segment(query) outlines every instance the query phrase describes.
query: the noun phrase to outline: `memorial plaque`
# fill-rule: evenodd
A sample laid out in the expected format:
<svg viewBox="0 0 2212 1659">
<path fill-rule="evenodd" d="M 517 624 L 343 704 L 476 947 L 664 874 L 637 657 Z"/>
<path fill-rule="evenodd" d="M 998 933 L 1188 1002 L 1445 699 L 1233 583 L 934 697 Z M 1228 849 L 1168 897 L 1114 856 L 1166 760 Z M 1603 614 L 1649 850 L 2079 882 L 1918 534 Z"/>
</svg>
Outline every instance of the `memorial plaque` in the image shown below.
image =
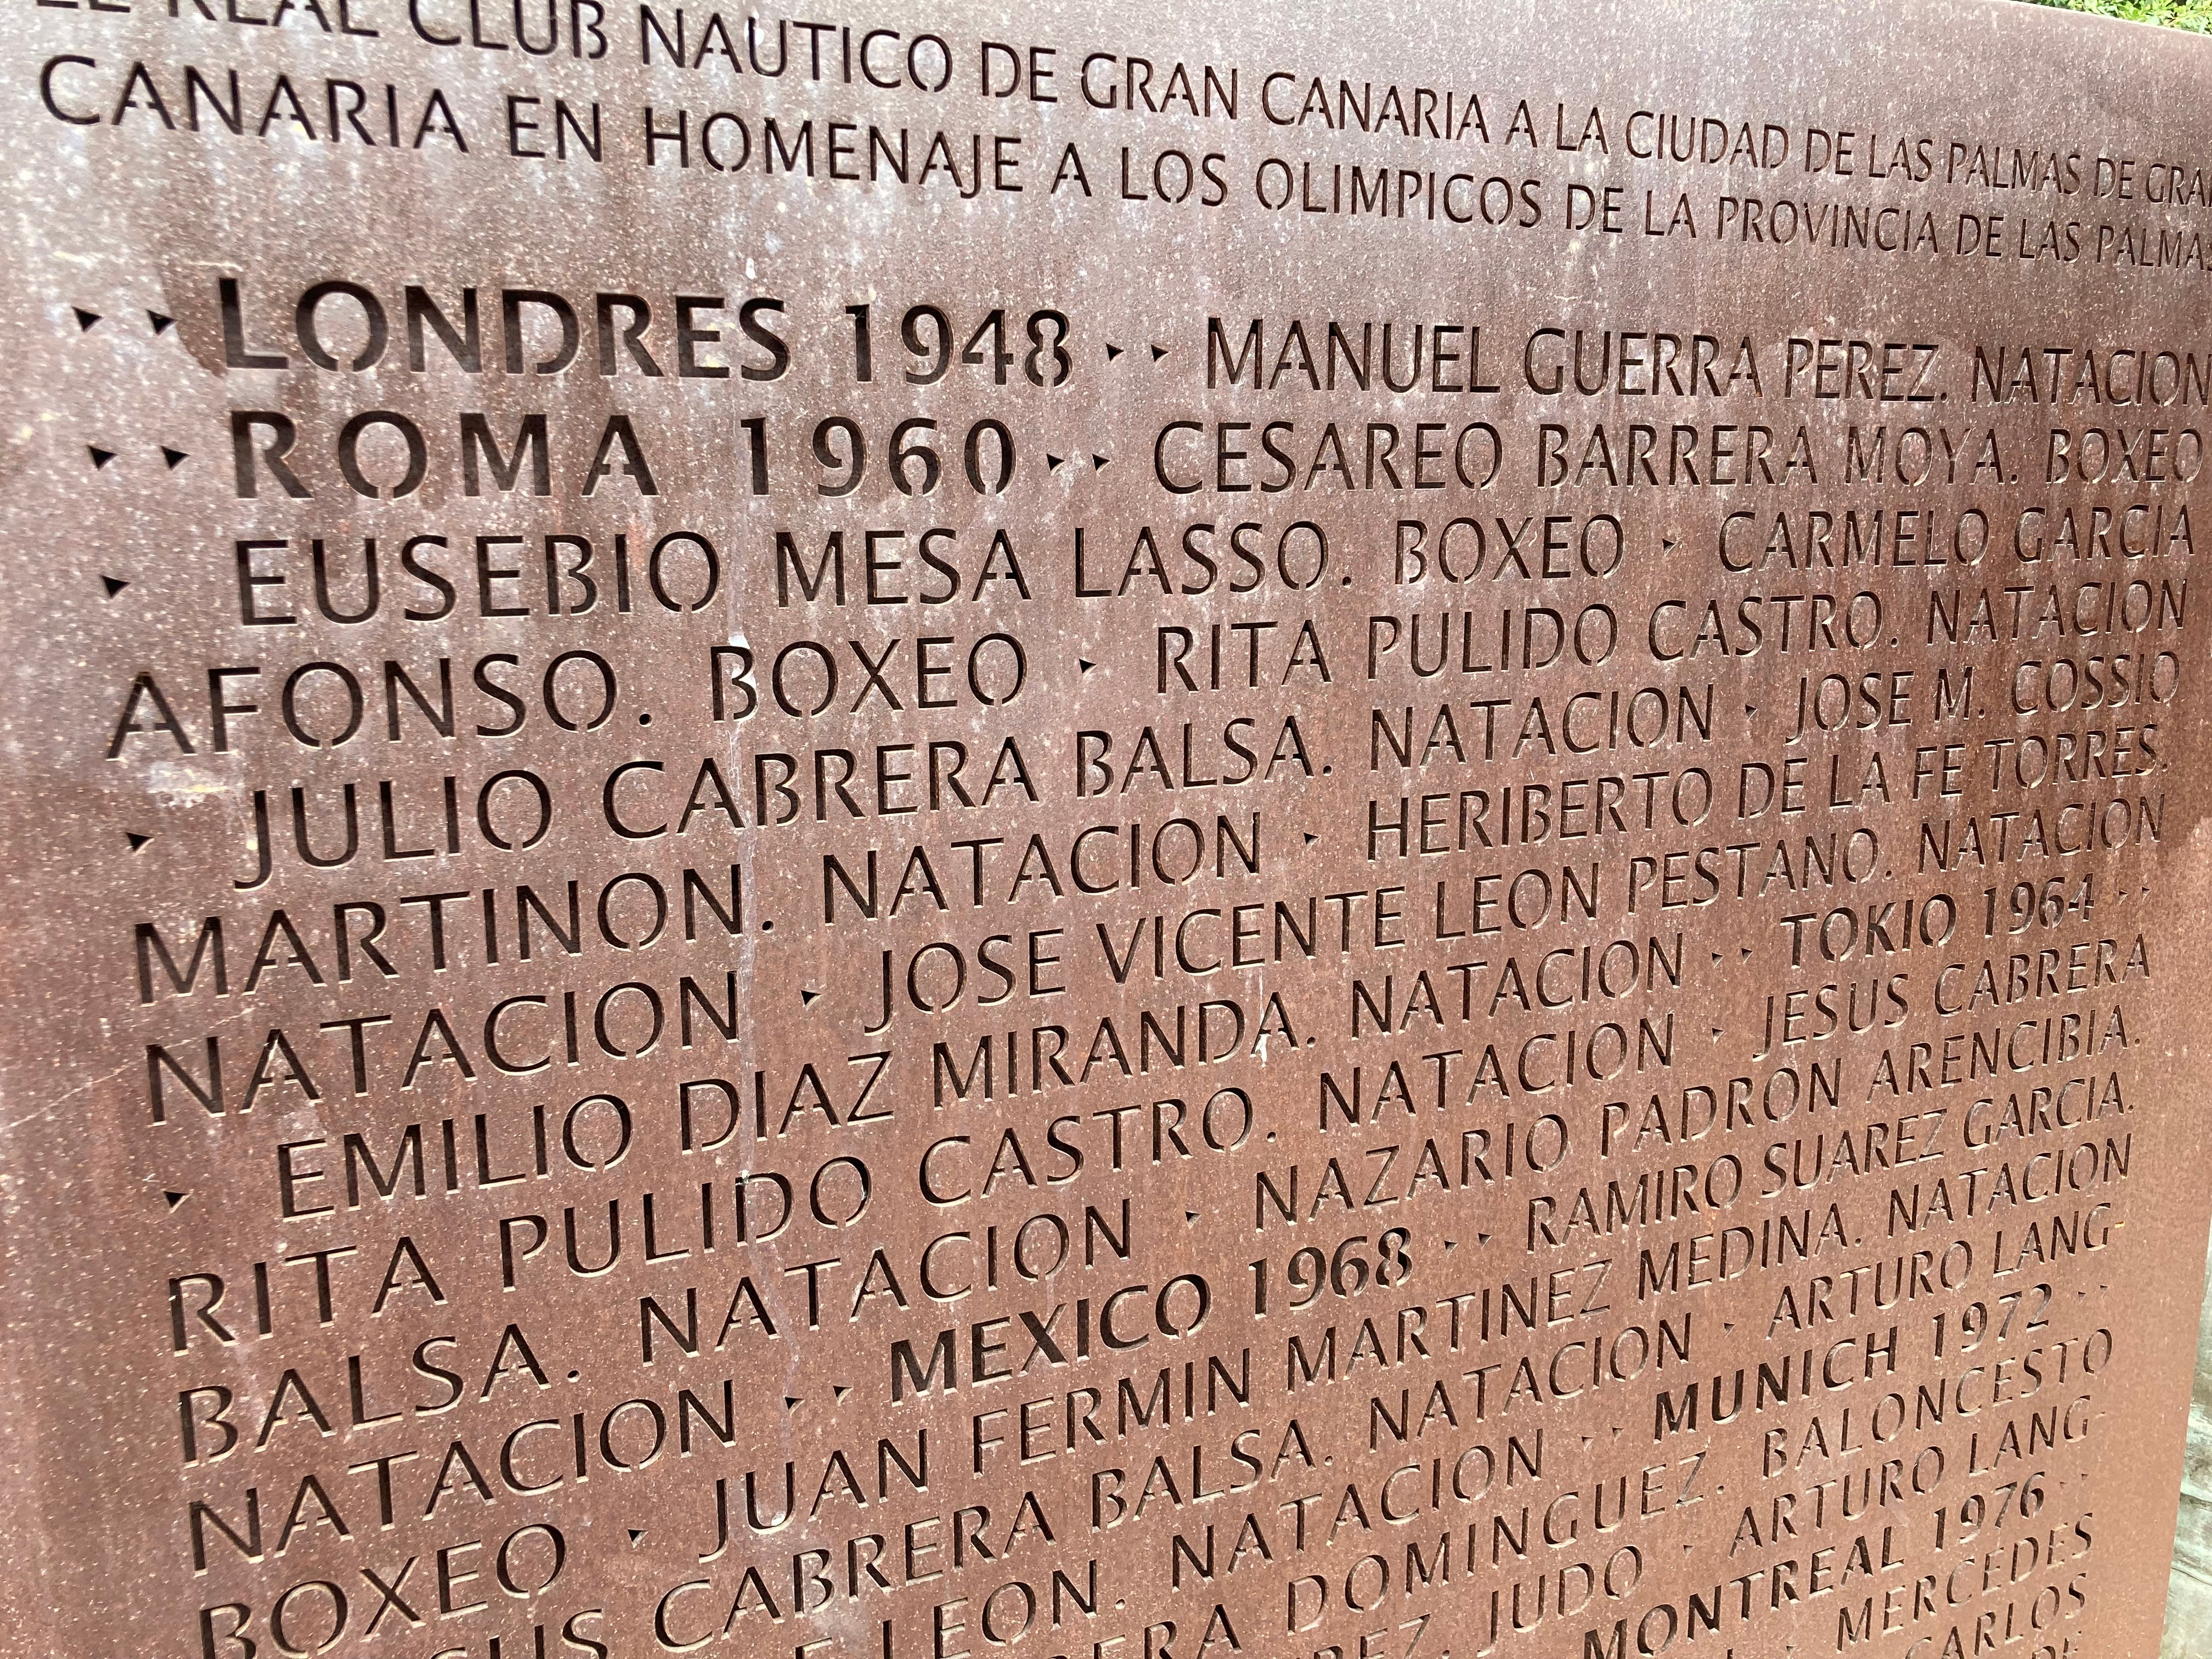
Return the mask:
<svg viewBox="0 0 2212 1659">
<path fill-rule="evenodd" d="M 2205 1234 L 2206 596 L 2190 592 L 2212 398 L 2212 47 L 2015 5 L 860 6 L 804 15 L 690 0 L 23 0 L 7 54 L 6 528 L 5 1566 L 9 1654 L 156 1659 L 1628 1659 L 1656 1655 L 2142 1659 L 2157 1649 Z"/>
</svg>

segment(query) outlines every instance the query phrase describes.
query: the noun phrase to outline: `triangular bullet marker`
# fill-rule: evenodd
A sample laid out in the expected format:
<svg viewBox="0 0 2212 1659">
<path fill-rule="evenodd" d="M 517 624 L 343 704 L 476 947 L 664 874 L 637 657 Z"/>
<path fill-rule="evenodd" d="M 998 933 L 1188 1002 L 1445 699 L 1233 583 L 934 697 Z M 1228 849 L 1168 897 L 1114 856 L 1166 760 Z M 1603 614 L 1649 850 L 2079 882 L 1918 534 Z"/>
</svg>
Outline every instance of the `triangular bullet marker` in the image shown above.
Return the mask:
<svg viewBox="0 0 2212 1659">
<path fill-rule="evenodd" d="M 126 838 L 131 851 L 134 853 L 139 850 L 151 840 L 150 836 L 136 832 L 126 831 Z"/>
<path fill-rule="evenodd" d="M 1122 351 L 1122 348 L 1109 343 L 1105 348 L 1106 356 L 1109 362 L 1117 359 Z"/>
<path fill-rule="evenodd" d="M 173 319 L 167 315 L 149 310 L 148 314 L 152 331 L 157 337 L 165 334 L 167 330 L 173 325 Z"/>
<path fill-rule="evenodd" d="M 1095 470 L 1103 471 L 1109 463 L 1109 459 L 1094 453 L 1092 459 Z"/>
<path fill-rule="evenodd" d="M 642 1529 L 634 1528 L 628 1528 L 628 1536 L 630 1543 L 634 1548 L 642 1539 L 645 1534 Z"/>
<path fill-rule="evenodd" d="M 106 590 L 106 597 L 112 598 L 125 589 L 129 585 L 126 580 L 103 575 L 101 579 Z"/>
<path fill-rule="evenodd" d="M 102 469 L 114 458 L 115 453 L 95 446 L 88 446 L 88 452 L 95 469 Z"/>
<path fill-rule="evenodd" d="M 1065 464 L 1065 458 L 1059 457 L 1048 453 L 1046 458 L 1048 461 L 1049 470 L 1056 471 Z"/>
<path fill-rule="evenodd" d="M 793 1409 L 803 1402 L 799 1397 L 787 1396 L 783 1399 L 786 1410 Z"/>
<path fill-rule="evenodd" d="M 100 314 L 81 307 L 72 307 L 81 331 L 88 331 L 102 319 Z"/>
<path fill-rule="evenodd" d="M 822 994 L 818 991 L 810 988 L 803 988 L 800 994 L 803 1006 L 809 1006 Z"/>
<path fill-rule="evenodd" d="M 1079 659 L 1079 670 L 1082 673 L 1086 674 L 1092 671 L 1096 665 L 1090 660 Z"/>
<path fill-rule="evenodd" d="M 168 1209 L 172 1212 L 182 1203 L 188 1195 L 185 1191 L 167 1190 L 163 1193 Z"/>
<path fill-rule="evenodd" d="M 1155 344 L 1151 347 L 1152 360 L 1156 362 L 1164 358 L 1169 349 Z"/>
<path fill-rule="evenodd" d="M 849 1385 L 836 1384 L 833 1388 L 833 1392 L 836 1400 L 841 1402 L 845 1396 L 851 1391 Z"/>
<path fill-rule="evenodd" d="M 187 453 L 164 446 L 161 449 L 167 466 L 172 471 L 189 457 Z"/>
<path fill-rule="evenodd" d="M 1304 832 L 1304 844 L 1310 845 L 1316 842 L 1320 838 L 1312 832 Z"/>
</svg>

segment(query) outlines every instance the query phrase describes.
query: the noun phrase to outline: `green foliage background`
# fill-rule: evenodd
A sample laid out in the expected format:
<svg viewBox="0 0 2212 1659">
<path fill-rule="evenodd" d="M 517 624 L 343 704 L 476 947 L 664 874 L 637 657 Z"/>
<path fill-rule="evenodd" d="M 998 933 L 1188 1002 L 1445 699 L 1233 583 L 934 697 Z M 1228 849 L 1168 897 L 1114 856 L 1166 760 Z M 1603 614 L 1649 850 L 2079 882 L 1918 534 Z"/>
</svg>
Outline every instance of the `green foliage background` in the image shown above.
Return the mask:
<svg viewBox="0 0 2212 1659">
<path fill-rule="evenodd" d="M 2035 3 L 2212 34 L 2212 0 L 2033 0 Z"/>
</svg>

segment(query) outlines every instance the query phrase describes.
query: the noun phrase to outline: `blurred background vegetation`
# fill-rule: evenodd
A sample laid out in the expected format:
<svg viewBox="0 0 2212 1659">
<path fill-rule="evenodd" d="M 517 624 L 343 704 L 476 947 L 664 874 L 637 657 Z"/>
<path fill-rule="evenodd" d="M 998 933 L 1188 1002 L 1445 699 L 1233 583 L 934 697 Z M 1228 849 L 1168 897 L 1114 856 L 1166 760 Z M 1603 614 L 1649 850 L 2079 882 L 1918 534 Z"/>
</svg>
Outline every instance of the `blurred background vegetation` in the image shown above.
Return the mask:
<svg viewBox="0 0 2212 1659">
<path fill-rule="evenodd" d="M 2212 34 L 2212 0 L 2032 0 L 2035 3 Z"/>
<path fill-rule="evenodd" d="M 2207 1289 L 2200 1322 L 2198 1362 L 2189 1422 L 2175 1553 L 2170 1580 L 2160 1659 L 2212 1659 L 2212 1261 L 2208 1261 Z M 2033 3 L 2212 34 L 2212 0 L 2030 0 Z"/>
</svg>

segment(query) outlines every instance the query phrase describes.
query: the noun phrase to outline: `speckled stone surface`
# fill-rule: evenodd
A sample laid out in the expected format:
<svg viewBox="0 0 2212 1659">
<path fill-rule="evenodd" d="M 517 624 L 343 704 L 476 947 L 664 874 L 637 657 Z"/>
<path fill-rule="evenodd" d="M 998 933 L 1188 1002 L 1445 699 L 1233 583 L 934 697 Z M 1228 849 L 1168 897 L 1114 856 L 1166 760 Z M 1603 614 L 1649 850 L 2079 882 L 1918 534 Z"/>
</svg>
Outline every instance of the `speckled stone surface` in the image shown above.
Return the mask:
<svg viewBox="0 0 2212 1659">
<path fill-rule="evenodd" d="M 76 1659 L 1115 1659 L 2148 1658 L 2159 1647 L 2207 1233 L 2208 596 L 2191 587 L 2212 379 L 2212 45 L 1998 3 L 867 6 L 822 16 L 638 0 L 23 0 L 0 57 L 4 182 L 0 976 L 0 1655 Z"/>
</svg>

